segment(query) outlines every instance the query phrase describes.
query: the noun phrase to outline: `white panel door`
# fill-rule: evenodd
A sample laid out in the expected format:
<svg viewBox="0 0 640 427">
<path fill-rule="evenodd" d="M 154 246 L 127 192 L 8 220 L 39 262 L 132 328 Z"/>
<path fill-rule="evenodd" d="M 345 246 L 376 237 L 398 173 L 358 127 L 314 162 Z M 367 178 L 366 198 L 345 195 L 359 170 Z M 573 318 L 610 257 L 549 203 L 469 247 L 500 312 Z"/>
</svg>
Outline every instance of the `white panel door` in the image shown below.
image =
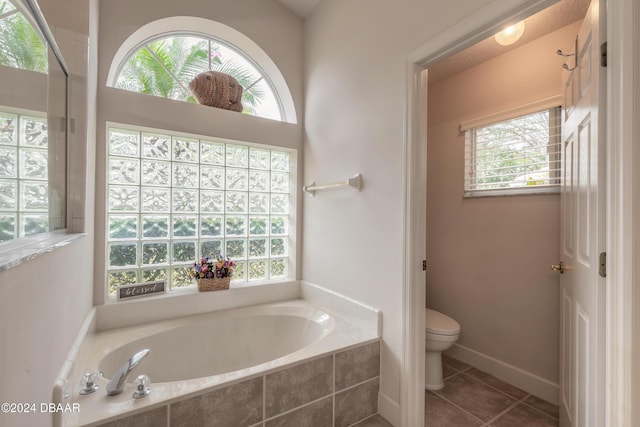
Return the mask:
<svg viewBox="0 0 640 427">
<path fill-rule="evenodd" d="M 599 254 L 605 251 L 605 192 L 604 109 L 605 69 L 600 64 L 600 47 L 607 33 L 602 26 L 606 21 L 604 0 L 593 0 L 576 39 L 576 56 L 567 60 L 571 69 L 575 58 L 575 69 L 564 73 L 565 100 L 562 131 L 563 152 L 562 161 L 562 213 L 561 258 L 565 270 L 561 276 L 560 311 L 560 426 L 595 427 L 604 426 L 604 344 L 605 318 L 604 279 L 599 274 Z"/>
</svg>

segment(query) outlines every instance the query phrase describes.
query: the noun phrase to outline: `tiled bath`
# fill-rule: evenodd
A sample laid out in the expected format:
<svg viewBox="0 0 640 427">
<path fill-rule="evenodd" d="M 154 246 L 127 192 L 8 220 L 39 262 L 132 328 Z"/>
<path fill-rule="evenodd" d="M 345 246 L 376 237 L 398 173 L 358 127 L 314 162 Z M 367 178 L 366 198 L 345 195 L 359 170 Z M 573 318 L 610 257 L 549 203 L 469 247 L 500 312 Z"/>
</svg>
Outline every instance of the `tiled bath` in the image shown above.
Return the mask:
<svg viewBox="0 0 640 427">
<path fill-rule="evenodd" d="M 366 426 L 388 426 L 379 416 L 372 417 L 377 411 L 380 368 L 380 342 L 376 341 L 347 350 L 339 351 L 224 387 L 213 390 L 127 417 L 99 425 L 111 427 L 152 427 L 169 425 L 173 427 L 211 426 L 222 427 L 292 427 L 343 427 L 355 425 Z"/>
</svg>

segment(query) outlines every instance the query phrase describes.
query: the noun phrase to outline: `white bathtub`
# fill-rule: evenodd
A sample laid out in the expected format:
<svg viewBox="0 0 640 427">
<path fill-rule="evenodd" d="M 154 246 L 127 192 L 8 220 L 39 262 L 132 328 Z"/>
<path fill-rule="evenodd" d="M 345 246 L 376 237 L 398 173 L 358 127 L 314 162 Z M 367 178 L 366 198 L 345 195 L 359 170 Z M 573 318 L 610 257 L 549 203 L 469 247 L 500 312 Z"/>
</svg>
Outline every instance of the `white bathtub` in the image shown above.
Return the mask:
<svg viewBox="0 0 640 427">
<path fill-rule="evenodd" d="M 155 382 L 165 382 L 195 379 L 239 370 L 262 364 L 295 352 L 317 341 L 332 331 L 335 325 L 335 319 L 322 310 L 297 302 L 284 304 L 273 304 L 222 311 L 165 322 L 161 324 L 136 327 L 129 330 L 103 334 L 106 339 L 103 346 L 100 342 L 96 357 L 102 357 L 97 369 L 108 379 L 135 353 L 146 348 L 152 350 L 129 377 L 131 382 L 139 372 L 146 374 Z M 114 348 L 108 343 L 127 342 Z"/>
<path fill-rule="evenodd" d="M 378 339 L 377 312 L 372 312 L 372 321 L 365 321 L 371 327 L 363 327 L 363 323 L 322 310 L 303 300 L 298 299 L 232 309 L 97 332 L 86 336 L 85 342 L 90 348 L 81 372 L 102 372 L 99 390 L 90 395 L 79 395 L 81 374 L 68 380 L 70 396 L 62 403 L 78 403 L 81 410 L 77 413 L 66 414 L 60 424 L 65 426 L 94 425 L 201 394 L 248 379 L 268 374 L 302 362 Z M 123 392 L 116 396 L 107 396 L 105 388 L 113 373 L 135 353 L 149 347 L 150 353 L 131 374 Z M 132 381 L 140 374 L 149 375 L 151 382 L 151 394 L 143 399 L 132 399 L 133 388 Z"/>
</svg>

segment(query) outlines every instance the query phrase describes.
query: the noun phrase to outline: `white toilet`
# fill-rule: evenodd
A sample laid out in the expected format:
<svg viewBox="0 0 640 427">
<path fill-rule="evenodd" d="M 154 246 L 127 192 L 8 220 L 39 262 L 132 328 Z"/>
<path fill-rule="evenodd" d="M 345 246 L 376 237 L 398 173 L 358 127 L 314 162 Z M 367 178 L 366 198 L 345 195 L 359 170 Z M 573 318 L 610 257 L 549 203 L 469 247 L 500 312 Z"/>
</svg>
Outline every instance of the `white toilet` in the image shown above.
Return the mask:
<svg viewBox="0 0 640 427">
<path fill-rule="evenodd" d="M 437 311 L 425 308 L 425 336 L 426 350 L 425 373 L 425 388 L 428 390 L 437 390 L 442 389 L 444 385 L 443 378 L 441 353 L 449 348 L 453 343 L 457 341 L 460 331 L 460 324 L 448 316 Z"/>
</svg>

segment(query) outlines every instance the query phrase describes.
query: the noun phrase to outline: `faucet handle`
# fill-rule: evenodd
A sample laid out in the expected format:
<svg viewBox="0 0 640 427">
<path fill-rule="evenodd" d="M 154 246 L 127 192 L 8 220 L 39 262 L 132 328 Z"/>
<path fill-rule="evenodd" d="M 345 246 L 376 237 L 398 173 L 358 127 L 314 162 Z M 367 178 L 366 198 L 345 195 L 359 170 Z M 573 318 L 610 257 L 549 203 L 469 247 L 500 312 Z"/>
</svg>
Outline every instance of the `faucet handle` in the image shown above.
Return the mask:
<svg viewBox="0 0 640 427">
<path fill-rule="evenodd" d="M 139 375 L 134 381 L 134 387 L 135 391 L 133 394 L 133 399 L 138 399 L 149 395 L 151 391 L 149 385 L 150 387 L 150 378 L 146 375 Z"/>
<path fill-rule="evenodd" d="M 81 381 L 81 386 L 83 387 L 80 391 L 80 395 L 85 395 L 90 394 L 94 392 L 99 388 L 99 384 L 97 382 L 99 377 L 98 373 L 94 371 L 95 372 L 91 372 L 85 373 Z"/>
</svg>

